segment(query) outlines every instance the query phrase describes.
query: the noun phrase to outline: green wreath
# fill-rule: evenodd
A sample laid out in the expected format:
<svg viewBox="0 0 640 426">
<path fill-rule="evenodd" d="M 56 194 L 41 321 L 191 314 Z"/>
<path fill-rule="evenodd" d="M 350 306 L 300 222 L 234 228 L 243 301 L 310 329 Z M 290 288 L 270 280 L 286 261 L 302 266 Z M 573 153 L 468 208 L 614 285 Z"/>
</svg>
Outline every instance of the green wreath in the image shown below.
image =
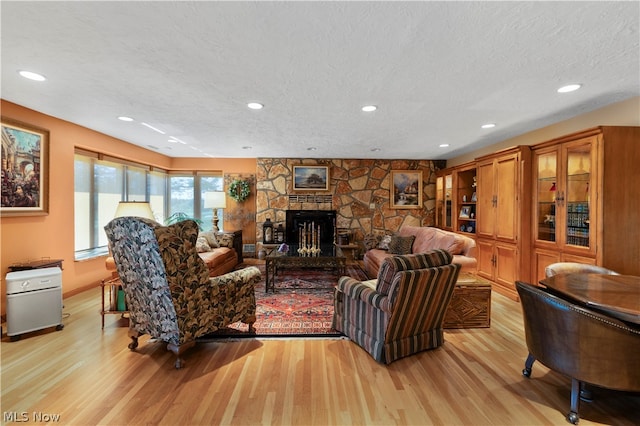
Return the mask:
<svg viewBox="0 0 640 426">
<path fill-rule="evenodd" d="M 248 182 L 244 180 L 236 179 L 229 185 L 228 194 L 233 199 L 237 202 L 243 202 L 249 197 L 250 193 L 250 186 Z"/>
</svg>

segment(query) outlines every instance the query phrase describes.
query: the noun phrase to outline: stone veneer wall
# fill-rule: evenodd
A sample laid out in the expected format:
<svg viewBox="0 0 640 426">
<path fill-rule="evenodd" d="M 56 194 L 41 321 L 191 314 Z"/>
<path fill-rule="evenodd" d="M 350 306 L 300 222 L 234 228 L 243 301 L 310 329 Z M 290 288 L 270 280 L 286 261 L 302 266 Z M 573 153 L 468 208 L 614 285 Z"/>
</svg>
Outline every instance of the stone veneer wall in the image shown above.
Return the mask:
<svg viewBox="0 0 640 426">
<path fill-rule="evenodd" d="M 446 166 L 445 161 L 419 160 L 326 159 L 298 159 L 258 158 L 256 180 L 256 240 L 259 244 L 262 240 L 262 225 L 268 217 L 276 224 L 285 223 L 287 209 L 330 210 L 337 210 L 337 228 L 350 228 L 353 242 L 361 242 L 365 234 L 373 232 L 396 231 L 404 224 L 422 226 L 434 225 L 436 185 L 436 172 Z M 391 170 L 423 170 L 423 208 L 409 209 L 391 209 L 390 204 L 390 174 Z M 329 167 L 330 191 L 293 191 L 292 174 L 294 165 L 316 165 Z M 314 200 L 297 200 L 290 195 L 331 195 L 331 203 L 324 199 Z"/>
</svg>

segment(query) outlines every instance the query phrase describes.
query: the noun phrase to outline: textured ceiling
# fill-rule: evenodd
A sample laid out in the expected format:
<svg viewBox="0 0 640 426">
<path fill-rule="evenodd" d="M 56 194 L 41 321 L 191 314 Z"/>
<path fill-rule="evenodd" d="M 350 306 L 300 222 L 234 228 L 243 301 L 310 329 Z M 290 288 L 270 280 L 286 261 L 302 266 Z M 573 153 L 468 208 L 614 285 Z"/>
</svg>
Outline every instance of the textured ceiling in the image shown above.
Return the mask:
<svg viewBox="0 0 640 426">
<path fill-rule="evenodd" d="M 19 2 L 1 1 L 1 98 L 174 157 L 402 158 L 445 159 L 636 96 L 640 96 L 640 2 Z M 21 78 L 16 71 L 25 69 L 45 74 L 47 81 L 38 83 Z M 580 91 L 562 95 L 555 92 L 559 86 L 573 82 L 585 84 Z M 265 109 L 256 112 L 245 107 L 250 100 L 265 103 Z M 359 109 L 366 104 L 378 104 L 379 110 L 366 114 Z M 141 125 L 141 121 L 167 132 L 164 136 Z M 135 118 L 130 124 L 117 120 L 121 114 Z M 483 131 L 481 124 L 495 122 L 497 127 Z M 171 135 L 187 144 L 167 142 Z"/>
</svg>

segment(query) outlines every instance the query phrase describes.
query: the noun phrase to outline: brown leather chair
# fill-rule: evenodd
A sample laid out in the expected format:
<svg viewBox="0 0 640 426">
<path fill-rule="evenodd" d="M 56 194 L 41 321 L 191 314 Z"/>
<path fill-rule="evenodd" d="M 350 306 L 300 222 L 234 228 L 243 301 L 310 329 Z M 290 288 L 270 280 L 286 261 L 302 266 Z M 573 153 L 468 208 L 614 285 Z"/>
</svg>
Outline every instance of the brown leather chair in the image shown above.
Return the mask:
<svg viewBox="0 0 640 426">
<path fill-rule="evenodd" d="M 599 266 L 574 262 L 559 262 L 548 265 L 545 269 L 545 274 L 547 278 L 558 274 L 577 273 L 608 274 L 609 275 L 619 275 L 618 273 L 612 270 Z"/>
<path fill-rule="evenodd" d="M 618 320 L 574 304 L 548 293 L 544 289 L 522 282 L 516 282 L 516 287 L 522 304 L 526 342 L 529 353 L 523 372 L 524 377 L 530 377 L 533 363 L 537 360 L 552 370 L 571 377 L 571 407 L 566 419 L 575 425 L 578 421 L 579 397 L 581 386 L 586 383 L 596 386 L 623 391 L 640 391 L 640 370 L 638 363 L 640 352 L 640 327 L 636 328 Z"/>
</svg>

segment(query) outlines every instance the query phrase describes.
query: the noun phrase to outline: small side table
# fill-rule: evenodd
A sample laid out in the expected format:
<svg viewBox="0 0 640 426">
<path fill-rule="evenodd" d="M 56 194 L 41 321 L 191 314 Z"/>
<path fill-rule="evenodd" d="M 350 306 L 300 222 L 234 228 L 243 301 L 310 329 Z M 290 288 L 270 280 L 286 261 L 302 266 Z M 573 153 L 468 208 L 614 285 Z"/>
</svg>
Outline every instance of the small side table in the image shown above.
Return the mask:
<svg viewBox="0 0 640 426">
<path fill-rule="evenodd" d="M 278 247 L 283 243 L 272 243 L 274 244 L 268 243 L 262 243 L 262 247 L 265 251 L 266 256 L 270 255 L 274 250 L 278 249 Z"/>
<path fill-rule="evenodd" d="M 117 297 L 118 287 L 122 284 L 118 276 L 110 279 L 102 280 L 101 284 L 102 306 L 101 314 L 102 318 L 102 329 L 104 329 L 105 319 L 105 315 L 110 314 L 120 314 L 123 319 L 127 313 L 128 315 L 128 310 L 117 310 Z"/>
<path fill-rule="evenodd" d="M 352 262 L 356 260 L 356 256 L 359 252 L 360 246 L 357 244 L 337 244 L 337 248 L 338 246 L 342 251 L 346 258 L 348 262 Z"/>
</svg>

